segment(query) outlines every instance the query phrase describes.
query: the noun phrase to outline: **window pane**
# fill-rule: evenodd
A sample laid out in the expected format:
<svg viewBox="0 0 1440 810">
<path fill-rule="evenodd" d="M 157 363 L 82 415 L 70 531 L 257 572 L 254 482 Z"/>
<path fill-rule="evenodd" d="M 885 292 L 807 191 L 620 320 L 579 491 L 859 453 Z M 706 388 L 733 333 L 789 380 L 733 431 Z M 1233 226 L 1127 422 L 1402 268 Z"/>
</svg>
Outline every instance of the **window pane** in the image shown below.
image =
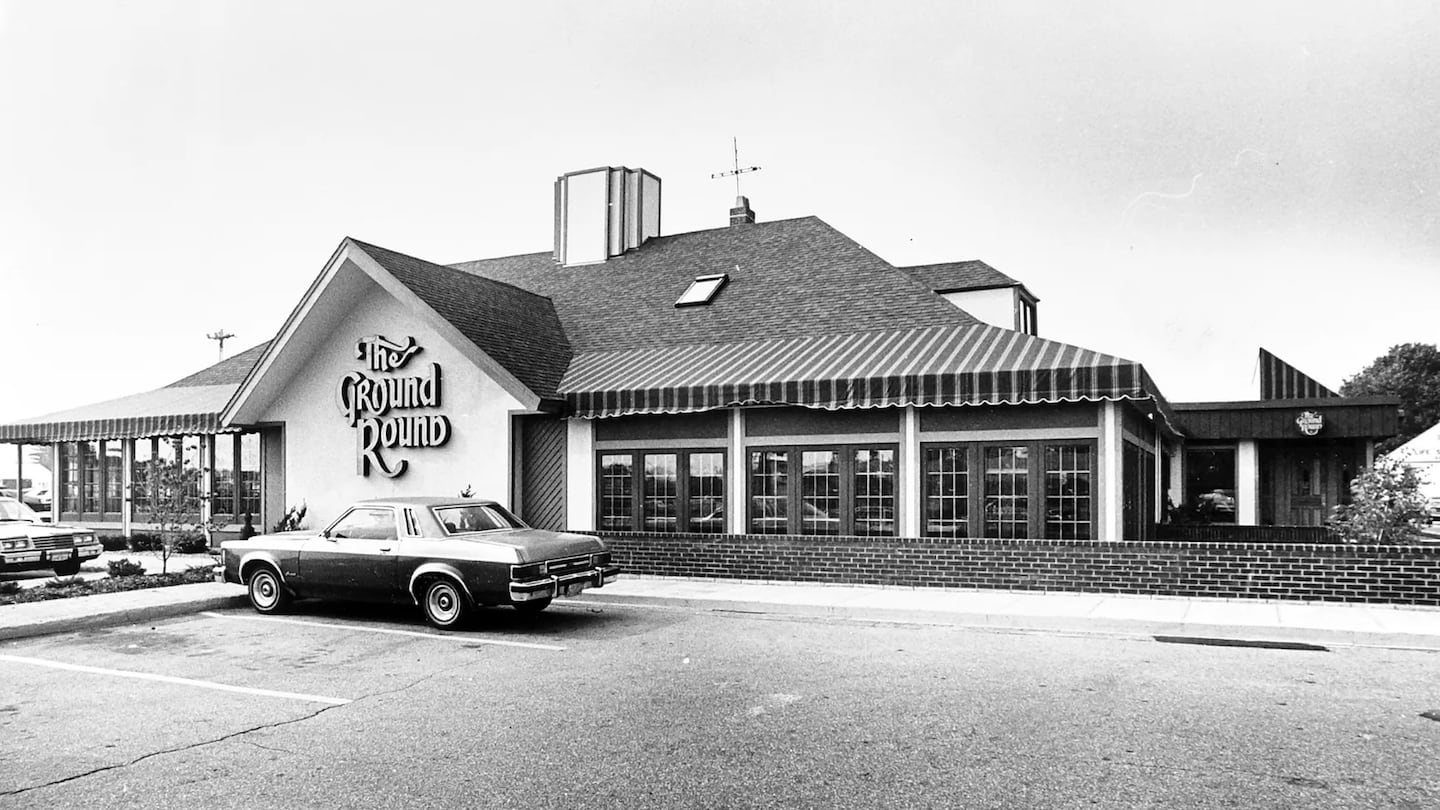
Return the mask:
<svg viewBox="0 0 1440 810">
<path fill-rule="evenodd" d="M 802 450 L 802 496 L 800 530 L 802 534 L 838 535 L 840 531 L 840 487 L 839 454 L 832 450 Z"/>
<path fill-rule="evenodd" d="M 966 449 L 962 446 L 949 447 L 930 447 L 925 450 L 925 535 L 933 537 L 966 537 L 968 521 L 968 473 Z"/>
<path fill-rule="evenodd" d="M 1028 538 L 1028 486 L 1029 452 L 1027 446 L 1006 446 L 1002 447 L 986 447 L 983 452 L 984 482 L 985 536 L 999 538 Z"/>
<path fill-rule="evenodd" d="M 1198 518 L 1207 522 L 1232 523 L 1236 522 L 1236 500 L 1235 449 L 1220 449 L 1187 450 L 1185 454 L 1187 505 Z"/>
<path fill-rule="evenodd" d="M 1091 509 L 1091 448 L 1087 446 L 1052 446 L 1045 447 L 1046 527 L 1046 537 L 1050 539 L 1072 539 L 1087 540 L 1092 538 Z"/>
<path fill-rule="evenodd" d="M 676 532 L 677 526 L 678 475 L 676 454 L 645 454 L 644 460 L 643 530 L 655 532 Z"/>
<path fill-rule="evenodd" d="M 601 460 L 600 483 L 600 526 L 601 530 L 624 531 L 633 530 L 633 479 L 632 458 L 630 454 L 602 455 Z"/>
<path fill-rule="evenodd" d="M 80 443 L 64 443 L 61 448 L 62 461 L 62 499 L 61 510 L 68 512 L 80 512 L 80 458 L 81 454 Z"/>
<path fill-rule="evenodd" d="M 688 475 L 688 531 L 704 533 L 725 533 L 724 497 L 725 487 L 724 454 L 719 452 L 698 452 L 689 454 Z"/>
<path fill-rule="evenodd" d="M 249 513 L 257 522 L 261 515 L 260 435 L 256 433 L 247 433 L 240 436 L 239 489 L 239 510 L 241 519 Z"/>
<path fill-rule="evenodd" d="M 235 472 L 234 468 L 235 450 L 235 436 L 222 434 L 215 437 L 214 444 L 214 460 L 212 476 L 212 517 L 217 522 L 232 523 L 235 510 Z"/>
<path fill-rule="evenodd" d="M 752 452 L 750 458 L 750 504 L 749 531 L 754 534 L 785 534 L 788 530 L 788 451 L 765 450 Z"/>
<path fill-rule="evenodd" d="M 118 519 L 123 505 L 123 440 L 110 440 L 103 443 L 104 465 L 104 512 Z"/>
<path fill-rule="evenodd" d="M 862 536 L 895 536 L 895 451 L 890 449 L 856 449 L 854 455 L 854 534 Z"/>
<path fill-rule="evenodd" d="M 135 439 L 131 476 L 131 498 L 132 520 L 145 521 L 151 510 L 149 467 L 153 454 L 154 440 L 149 438 Z"/>
<path fill-rule="evenodd" d="M 82 473 L 82 499 L 83 511 L 90 512 L 98 512 L 101 506 L 100 501 L 100 443 L 96 441 L 80 442 Z"/>
<path fill-rule="evenodd" d="M 372 540 L 393 540 L 397 538 L 394 510 L 386 508 L 361 508 L 352 510 L 339 520 L 330 530 L 330 537 L 335 538 L 367 539 Z"/>
</svg>

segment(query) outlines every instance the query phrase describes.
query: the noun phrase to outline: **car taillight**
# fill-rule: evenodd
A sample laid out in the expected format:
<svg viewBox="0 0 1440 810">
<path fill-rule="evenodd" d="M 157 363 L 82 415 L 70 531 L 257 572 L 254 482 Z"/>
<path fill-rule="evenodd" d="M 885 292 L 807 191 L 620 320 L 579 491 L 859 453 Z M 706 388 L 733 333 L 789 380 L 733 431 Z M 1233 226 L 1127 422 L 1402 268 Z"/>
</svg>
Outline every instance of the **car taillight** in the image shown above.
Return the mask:
<svg viewBox="0 0 1440 810">
<path fill-rule="evenodd" d="M 548 572 L 548 563 L 542 562 L 530 564 L 511 566 L 511 576 L 512 580 L 522 581 L 535 579 L 545 577 Z"/>
</svg>

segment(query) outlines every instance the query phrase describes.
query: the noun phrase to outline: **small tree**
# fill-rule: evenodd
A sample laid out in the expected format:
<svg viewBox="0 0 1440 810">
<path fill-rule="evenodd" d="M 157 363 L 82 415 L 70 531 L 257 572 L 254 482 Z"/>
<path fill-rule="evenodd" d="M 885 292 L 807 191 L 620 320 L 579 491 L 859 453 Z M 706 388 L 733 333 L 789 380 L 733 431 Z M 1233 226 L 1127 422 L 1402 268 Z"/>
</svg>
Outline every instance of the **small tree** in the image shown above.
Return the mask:
<svg viewBox="0 0 1440 810">
<path fill-rule="evenodd" d="M 167 573 L 169 559 L 182 541 L 191 540 L 206 530 L 201 518 L 201 471 L 179 460 L 152 459 L 147 464 L 147 484 L 151 487 L 150 520 L 158 529 L 163 573 Z"/>
<path fill-rule="evenodd" d="M 1333 525 L 1347 543 L 1403 543 L 1419 532 L 1419 523 L 1424 513 L 1425 499 L 1419 492 L 1419 479 L 1412 468 L 1394 459 L 1380 458 L 1351 482 L 1352 501 Z"/>
</svg>

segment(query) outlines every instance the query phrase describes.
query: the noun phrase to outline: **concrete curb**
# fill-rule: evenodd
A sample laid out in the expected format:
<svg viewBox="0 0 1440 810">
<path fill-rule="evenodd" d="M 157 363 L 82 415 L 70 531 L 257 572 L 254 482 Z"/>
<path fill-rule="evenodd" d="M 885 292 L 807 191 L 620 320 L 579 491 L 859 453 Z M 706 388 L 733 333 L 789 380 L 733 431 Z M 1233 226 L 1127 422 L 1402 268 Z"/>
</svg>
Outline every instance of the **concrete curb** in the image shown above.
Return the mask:
<svg viewBox="0 0 1440 810">
<path fill-rule="evenodd" d="M 1154 636 L 1178 636 L 1245 641 L 1293 642 L 1348 647 L 1370 647 L 1440 651 L 1440 635 L 1428 635 L 1319 628 L 1207 624 L 1157 620 L 988 613 L 807 603 L 791 603 L 605 593 L 596 591 L 578 599 L 559 601 L 555 604 L 578 608 L 606 606 L 648 606 L 700 611 L 798 617 L 833 618 L 860 622 L 945 625 L 998 632 L 1054 632 L 1076 635 L 1149 639 Z"/>
<path fill-rule="evenodd" d="M 202 611 L 241 607 L 249 604 L 240 586 L 218 583 L 199 583 L 117 593 L 103 594 L 0 606 L 0 640 L 9 640 L 94 629 L 186 615 Z"/>
</svg>

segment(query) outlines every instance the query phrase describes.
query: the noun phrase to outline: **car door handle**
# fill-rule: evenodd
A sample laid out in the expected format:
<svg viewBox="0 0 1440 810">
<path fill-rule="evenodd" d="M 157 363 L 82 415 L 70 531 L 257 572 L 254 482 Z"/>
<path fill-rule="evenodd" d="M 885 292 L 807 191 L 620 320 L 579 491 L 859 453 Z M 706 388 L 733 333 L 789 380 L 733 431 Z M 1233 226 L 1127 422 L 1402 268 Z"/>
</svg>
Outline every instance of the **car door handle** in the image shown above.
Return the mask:
<svg viewBox="0 0 1440 810">
<path fill-rule="evenodd" d="M 381 547 L 378 551 L 385 552 L 389 552 L 391 549 L 391 547 Z"/>
</svg>

